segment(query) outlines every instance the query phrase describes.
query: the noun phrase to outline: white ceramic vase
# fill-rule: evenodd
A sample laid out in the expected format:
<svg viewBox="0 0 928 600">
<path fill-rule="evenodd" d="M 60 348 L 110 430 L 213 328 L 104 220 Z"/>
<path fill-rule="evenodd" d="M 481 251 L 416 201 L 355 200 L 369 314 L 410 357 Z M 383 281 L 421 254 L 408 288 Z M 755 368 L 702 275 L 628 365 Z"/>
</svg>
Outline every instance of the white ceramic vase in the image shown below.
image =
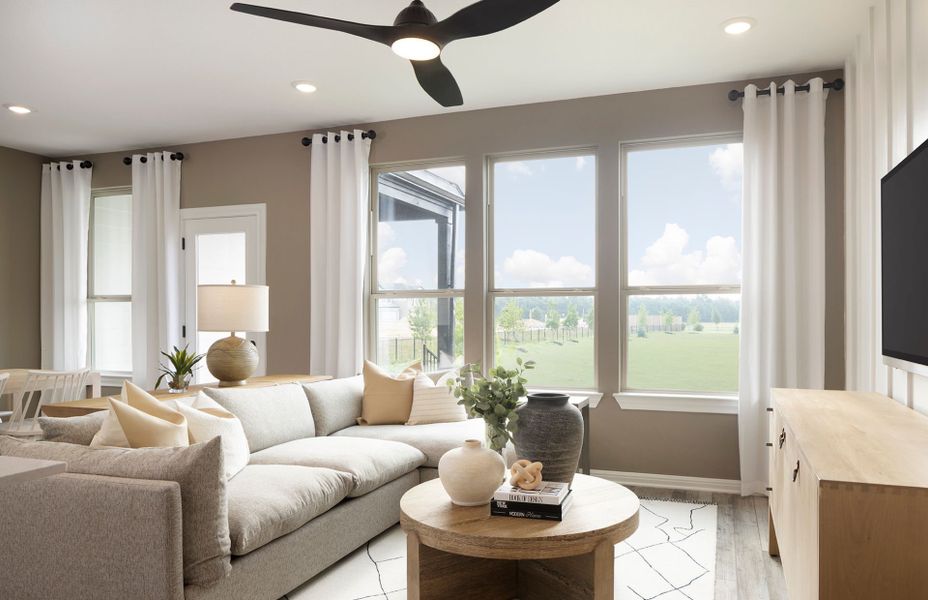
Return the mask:
<svg viewBox="0 0 928 600">
<path fill-rule="evenodd" d="M 484 447 L 480 440 L 466 440 L 462 447 L 450 450 L 441 457 L 438 467 L 441 483 L 454 504 L 462 506 L 476 506 L 488 504 L 496 490 L 502 482 L 505 470 L 505 463 L 500 454 Z"/>
</svg>

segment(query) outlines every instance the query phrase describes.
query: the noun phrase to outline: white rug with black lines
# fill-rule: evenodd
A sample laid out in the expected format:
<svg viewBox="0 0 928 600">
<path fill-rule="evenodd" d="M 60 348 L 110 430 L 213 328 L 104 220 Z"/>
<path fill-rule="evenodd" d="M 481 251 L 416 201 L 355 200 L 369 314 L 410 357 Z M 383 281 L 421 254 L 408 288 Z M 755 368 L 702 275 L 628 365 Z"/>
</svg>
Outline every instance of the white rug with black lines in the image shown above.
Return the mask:
<svg viewBox="0 0 928 600">
<path fill-rule="evenodd" d="M 642 499 L 639 528 L 632 537 L 616 545 L 615 560 L 615 600 L 712 600 L 714 596 L 717 528 L 717 506 L 709 504 Z M 405 536 L 399 526 L 395 526 L 285 597 L 289 600 L 406 600 L 406 553 Z"/>
</svg>

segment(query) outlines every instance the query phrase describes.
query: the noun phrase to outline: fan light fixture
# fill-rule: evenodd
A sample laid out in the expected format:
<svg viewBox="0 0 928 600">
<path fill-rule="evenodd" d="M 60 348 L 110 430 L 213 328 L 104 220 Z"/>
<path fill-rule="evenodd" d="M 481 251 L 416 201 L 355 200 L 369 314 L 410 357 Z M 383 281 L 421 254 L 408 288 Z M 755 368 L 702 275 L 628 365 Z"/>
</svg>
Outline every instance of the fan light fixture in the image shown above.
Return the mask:
<svg viewBox="0 0 928 600">
<path fill-rule="evenodd" d="M 10 104 L 4 106 L 10 111 L 14 113 L 19 115 L 23 115 L 31 113 L 32 111 L 31 109 L 25 106 L 19 105 L 8 105 Z"/>
<path fill-rule="evenodd" d="M 313 93 L 317 91 L 317 87 L 314 85 L 306 81 L 295 81 L 291 84 L 297 91 L 308 94 Z"/>
<path fill-rule="evenodd" d="M 431 60 L 439 56 L 440 52 L 440 47 L 432 41 L 421 38 L 411 37 L 397 39 L 391 46 L 394 53 L 405 59 L 422 61 L 427 60 Z"/>
<path fill-rule="evenodd" d="M 725 21 L 723 24 L 723 29 L 727 34 L 735 36 L 744 34 L 755 26 L 755 20 L 747 17 L 738 17 Z"/>
</svg>

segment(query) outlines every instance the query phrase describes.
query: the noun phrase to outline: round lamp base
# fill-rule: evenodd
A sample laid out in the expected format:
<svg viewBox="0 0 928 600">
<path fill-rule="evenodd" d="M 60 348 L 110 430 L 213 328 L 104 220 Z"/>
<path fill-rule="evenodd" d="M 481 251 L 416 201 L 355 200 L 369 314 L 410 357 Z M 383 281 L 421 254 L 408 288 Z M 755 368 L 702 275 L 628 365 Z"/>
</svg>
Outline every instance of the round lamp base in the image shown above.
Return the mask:
<svg viewBox="0 0 928 600">
<path fill-rule="evenodd" d="M 259 363 L 259 357 L 256 347 L 248 340 L 234 336 L 228 336 L 213 343 L 207 352 L 206 361 L 208 370 L 219 382 L 220 387 L 240 386 L 246 384 L 248 378 L 254 374 Z"/>
</svg>

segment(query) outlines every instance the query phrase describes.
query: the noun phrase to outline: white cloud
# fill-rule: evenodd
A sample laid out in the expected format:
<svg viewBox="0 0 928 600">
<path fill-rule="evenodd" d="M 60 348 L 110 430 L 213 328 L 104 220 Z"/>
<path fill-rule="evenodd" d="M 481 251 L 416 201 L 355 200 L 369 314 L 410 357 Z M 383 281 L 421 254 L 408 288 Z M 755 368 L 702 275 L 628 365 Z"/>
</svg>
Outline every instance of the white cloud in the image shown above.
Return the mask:
<svg viewBox="0 0 928 600">
<path fill-rule="evenodd" d="M 586 164 L 586 158 L 583 156 L 580 156 L 576 157 L 576 170 L 579 171 L 583 170 Z"/>
<path fill-rule="evenodd" d="M 663 235 L 649 246 L 641 260 L 642 269 L 632 270 L 629 274 L 629 284 L 638 286 L 657 285 L 716 284 L 738 283 L 741 278 L 741 258 L 740 251 L 734 238 L 730 236 L 713 236 L 707 241 L 705 251 L 697 250 L 686 252 L 690 237 L 686 230 L 676 224 L 670 223 L 665 225 Z"/>
<path fill-rule="evenodd" d="M 397 247 L 391 247 L 381 252 L 379 258 L 377 265 L 379 284 L 383 287 L 391 287 L 398 284 L 403 284 L 407 283 L 406 279 L 399 274 L 407 262 L 407 255 L 404 249 Z"/>
<path fill-rule="evenodd" d="M 504 260 L 503 269 L 508 278 L 513 281 L 513 286 L 534 288 L 538 287 L 591 286 L 594 281 L 594 273 L 592 267 L 581 262 L 572 256 L 563 256 L 555 260 L 546 254 L 532 250 L 515 250 L 512 255 Z"/>
<path fill-rule="evenodd" d="M 533 174 L 532 168 L 525 161 L 512 161 L 502 163 L 507 171 L 515 175 L 529 176 Z"/>
<path fill-rule="evenodd" d="M 743 148 L 741 143 L 727 145 L 716 149 L 709 157 L 710 164 L 720 180 L 722 184 L 727 190 L 740 192 L 743 173 Z"/>
<path fill-rule="evenodd" d="M 379 222 L 377 234 L 378 246 L 381 248 L 388 246 L 394 241 L 395 241 L 396 235 L 394 228 L 387 222 Z"/>
</svg>

